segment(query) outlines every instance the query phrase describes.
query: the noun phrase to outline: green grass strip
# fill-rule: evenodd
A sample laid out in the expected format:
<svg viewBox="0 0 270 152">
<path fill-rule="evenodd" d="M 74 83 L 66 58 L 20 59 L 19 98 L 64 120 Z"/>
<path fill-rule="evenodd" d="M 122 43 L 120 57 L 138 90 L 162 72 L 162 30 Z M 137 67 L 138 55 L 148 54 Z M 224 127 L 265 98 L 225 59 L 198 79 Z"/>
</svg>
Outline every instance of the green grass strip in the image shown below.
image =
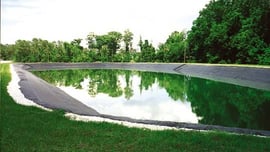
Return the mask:
<svg viewBox="0 0 270 152">
<path fill-rule="evenodd" d="M 154 131 L 135 128 L 130 128 L 119 125 L 107 123 L 85 122 L 72 121 L 66 118 L 63 111 L 56 111 L 50 112 L 34 107 L 29 107 L 16 104 L 12 99 L 7 92 L 7 85 L 11 78 L 9 71 L 9 64 L 1 64 L 1 107 L 1 139 L 0 152 L 29 152 L 33 151 L 38 152 L 49 152 L 53 151 L 70 152 L 68 151 L 84 152 L 95 151 L 93 152 L 104 151 L 136 151 L 140 152 L 175 151 L 246 151 L 270 151 L 270 138 L 266 138 L 244 135 L 237 135 L 218 132 L 179 131 L 174 130 L 162 131 Z"/>
</svg>

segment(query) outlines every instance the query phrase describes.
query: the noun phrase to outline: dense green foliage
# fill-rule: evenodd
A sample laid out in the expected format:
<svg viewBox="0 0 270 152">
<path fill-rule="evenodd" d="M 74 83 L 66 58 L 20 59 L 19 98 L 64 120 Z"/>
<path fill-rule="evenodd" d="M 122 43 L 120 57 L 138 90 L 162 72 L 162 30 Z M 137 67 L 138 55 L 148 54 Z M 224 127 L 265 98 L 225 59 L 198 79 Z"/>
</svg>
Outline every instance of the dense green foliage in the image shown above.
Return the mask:
<svg viewBox="0 0 270 152">
<path fill-rule="evenodd" d="M 7 64 L 1 64 L 0 68 L 1 80 L 1 123 L 0 146 L 0 151 L 6 152 L 13 151 L 20 152 L 42 151 L 46 152 L 51 151 L 63 151 L 67 152 L 72 151 L 144 151 L 152 152 L 165 151 L 231 151 L 270 151 L 270 139 L 252 136 L 229 134 L 214 132 L 182 131 L 171 130 L 169 131 L 153 131 L 126 127 L 118 125 L 106 123 L 98 123 L 90 122 L 90 123 L 71 121 L 64 117 L 62 111 L 57 111 L 49 112 L 33 107 L 22 106 L 15 103 L 7 93 L 7 85 L 10 80 L 9 65 Z"/>
<path fill-rule="evenodd" d="M 186 33 L 184 32 L 180 32 L 174 31 L 169 37 L 164 44 L 161 44 L 157 53 L 157 60 L 163 62 L 185 62 L 186 55 L 185 52 L 187 49 L 187 42 L 185 41 L 186 37 Z"/>
<path fill-rule="evenodd" d="M 155 60 L 155 49 L 151 43 L 150 44 L 148 40 L 145 40 L 144 42 L 140 39 L 139 45 L 140 47 L 141 52 L 141 56 L 140 60 L 144 62 L 150 61 L 151 62 Z"/>
<path fill-rule="evenodd" d="M 270 130 L 270 125 L 269 121 L 267 121 L 270 110 L 270 92 L 266 91 L 258 90 L 250 88 L 242 87 L 236 85 L 232 85 L 224 83 L 220 83 L 213 81 L 194 78 L 190 78 L 189 83 L 187 89 L 187 100 L 191 102 L 194 112 L 203 118 L 200 122 L 208 124 L 217 124 L 227 126 L 235 126 L 240 127 L 266 130 Z"/>
<path fill-rule="evenodd" d="M 270 0 L 265 0 L 212 0 L 200 13 L 199 17 L 193 22 L 193 26 L 188 35 L 188 41 L 190 50 L 193 57 L 199 62 L 220 63 L 265 64 L 270 64 Z"/>
<path fill-rule="evenodd" d="M 157 61 L 162 62 L 182 62 L 183 57 L 183 53 L 185 45 L 184 44 L 186 40 L 184 31 L 180 33 L 176 31 L 169 37 L 165 44 L 160 45 L 164 47 L 160 47 L 158 53 L 155 47 L 147 40 L 142 41 L 140 38 L 139 44 L 140 50 L 133 49 L 132 43 L 133 37 L 133 33 L 127 30 L 122 34 L 115 31 L 109 32 L 103 35 L 95 35 L 94 33 L 90 33 L 86 38 L 88 46 L 88 49 L 81 46 L 82 39 L 75 39 L 69 43 L 60 41 L 56 42 L 48 42 L 50 41 L 35 38 L 31 41 L 21 40 L 16 41 L 16 43 L 12 45 L 5 45 L 1 44 L 1 48 L 0 57 L 4 60 L 14 60 L 18 62 L 93 62 L 97 61 L 108 62 L 153 62 Z M 164 57 L 160 56 L 161 52 Z"/>
<path fill-rule="evenodd" d="M 186 101 L 190 102 L 194 113 L 198 116 L 202 118 L 199 122 L 205 124 L 218 125 L 234 127 L 248 128 L 266 130 L 270 130 L 270 124 L 267 117 L 270 115 L 270 92 L 234 85 L 213 81 L 173 74 L 137 71 L 117 70 L 98 70 L 71 70 L 49 71 L 36 71 L 33 73 L 50 83 L 59 85 L 70 86 L 80 89 L 82 88 L 81 84 L 85 78 L 90 78 L 88 91 L 89 95 L 94 96 L 100 93 L 107 94 L 112 97 L 119 97 L 123 95 L 128 101 L 132 96 L 135 88 L 139 87 L 140 91 L 145 90 L 149 90 L 153 84 L 157 84 L 160 88 L 164 88 L 172 99 L 178 102 Z M 133 75 L 140 78 L 140 83 L 135 85 L 132 82 Z M 125 80 L 125 84 L 120 84 L 122 78 Z"/>
<path fill-rule="evenodd" d="M 15 50 L 14 45 L 10 45 L 8 44 L 4 45 L 0 43 L 0 61 L 1 59 L 4 60 L 12 60 L 12 59 L 14 56 Z"/>
</svg>

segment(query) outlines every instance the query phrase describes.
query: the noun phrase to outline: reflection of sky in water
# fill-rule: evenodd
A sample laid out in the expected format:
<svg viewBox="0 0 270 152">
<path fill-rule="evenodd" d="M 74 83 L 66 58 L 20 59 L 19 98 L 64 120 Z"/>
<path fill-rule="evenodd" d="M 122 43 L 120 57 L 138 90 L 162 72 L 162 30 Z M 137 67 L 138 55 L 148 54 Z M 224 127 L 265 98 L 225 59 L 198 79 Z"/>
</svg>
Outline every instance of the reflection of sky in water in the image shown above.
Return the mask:
<svg viewBox="0 0 270 152">
<path fill-rule="evenodd" d="M 134 75 L 130 77 L 132 81 L 130 85 L 132 88 L 134 94 L 129 100 L 125 98 L 124 94 L 119 97 L 111 97 L 108 95 L 103 93 L 99 93 L 93 97 L 88 94 L 90 78 L 85 78 L 83 82 L 81 82 L 82 89 L 75 89 L 75 87 L 71 87 L 59 86 L 58 87 L 76 99 L 80 101 L 88 106 L 93 108 L 100 113 L 118 116 L 123 116 L 138 119 L 145 119 L 167 121 L 172 121 L 183 122 L 198 123 L 198 118 L 195 113 L 192 112 L 191 103 L 186 101 L 175 101 L 171 99 L 165 89 L 159 87 L 157 81 L 147 90 L 143 89 L 141 92 L 139 87 L 141 80 L 140 76 Z M 125 76 L 118 76 L 119 83 L 122 89 L 126 87 Z"/>
</svg>

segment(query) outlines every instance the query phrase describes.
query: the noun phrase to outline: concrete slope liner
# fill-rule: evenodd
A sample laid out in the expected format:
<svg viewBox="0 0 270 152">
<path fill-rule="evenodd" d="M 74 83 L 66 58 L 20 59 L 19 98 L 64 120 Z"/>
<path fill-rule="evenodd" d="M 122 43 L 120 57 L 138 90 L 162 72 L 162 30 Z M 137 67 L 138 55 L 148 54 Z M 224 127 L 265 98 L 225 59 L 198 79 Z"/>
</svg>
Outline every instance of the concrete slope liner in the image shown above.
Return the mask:
<svg viewBox="0 0 270 152">
<path fill-rule="evenodd" d="M 19 84 L 21 88 L 20 89 L 27 99 L 32 100 L 38 104 L 51 109 L 65 109 L 65 111 L 70 112 L 77 114 L 84 115 L 91 115 L 95 116 L 100 114 L 95 110 L 87 106 L 73 98 L 58 88 L 53 86 L 49 84 L 43 80 L 35 76 L 31 73 L 18 67 L 17 68 L 15 64 L 14 68 L 21 80 Z"/>
<path fill-rule="evenodd" d="M 192 65 L 186 64 L 173 69 L 177 72 L 181 74 L 188 75 L 193 77 L 197 77 L 207 79 L 238 85 L 248 87 L 265 90 L 270 90 L 270 68 L 263 68 L 241 67 L 236 67 L 230 66 L 232 67 L 224 66 L 216 66 L 196 65 Z"/>
</svg>

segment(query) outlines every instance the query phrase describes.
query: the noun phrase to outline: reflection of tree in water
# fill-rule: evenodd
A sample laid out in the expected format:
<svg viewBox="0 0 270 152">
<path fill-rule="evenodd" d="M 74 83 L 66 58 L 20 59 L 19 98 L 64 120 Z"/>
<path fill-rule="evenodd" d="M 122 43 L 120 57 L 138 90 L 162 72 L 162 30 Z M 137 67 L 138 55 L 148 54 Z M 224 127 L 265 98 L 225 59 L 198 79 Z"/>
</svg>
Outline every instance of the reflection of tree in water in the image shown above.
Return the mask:
<svg viewBox="0 0 270 152">
<path fill-rule="evenodd" d="M 46 81 L 52 84 L 59 85 L 68 86 L 72 86 L 78 89 L 80 89 L 82 88 L 81 83 L 84 79 L 84 78 L 88 76 L 88 72 L 86 71 L 82 72 L 78 72 L 78 70 L 61 70 L 57 71 L 50 70 L 52 71 L 32 71 L 33 73 L 39 77 L 40 77 Z"/>
<path fill-rule="evenodd" d="M 89 94 L 93 96 L 94 96 L 99 93 L 102 93 L 107 94 L 112 97 L 118 97 L 122 95 L 123 93 L 123 92 L 118 79 L 118 74 L 117 70 L 93 70 L 89 72 L 88 76 L 90 80 L 89 85 Z"/>
<path fill-rule="evenodd" d="M 140 90 L 141 93 L 143 89 L 146 90 L 147 90 L 152 87 L 152 86 L 156 81 L 156 73 L 150 72 L 139 72 L 139 76 L 141 79 L 140 86 L 139 84 Z"/>
<path fill-rule="evenodd" d="M 133 71 L 126 71 L 125 73 L 125 77 L 126 87 L 124 89 L 125 98 L 128 100 L 134 95 L 134 93 L 132 89 L 132 80 L 130 79 L 131 75 L 131 72 Z"/>
<path fill-rule="evenodd" d="M 270 92 L 223 83 L 196 78 L 192 78 L 180 75 L 177 75 L 162 73 L 129 71 L 117 70 L 62 70 L 64 71 L 34 72 L 33 73 L 50 83 L 68 86 L 72 86 L 78 88 L 82 88 L 81 83 L 87 78 L 89 78 L 89 94 L 92 96 L 102 93 L 107 94 L 112 97 L 118 97 L 123 95 L 128 101 L 134 94 L 133 87 L 137 87 L 132 85 L 132 77 L 136 75 L 140 77 L 141 79 L 139 86 L 140 91 L 151 89 L 154 83 L 158 83 L 159 87 L 164 88 L 172 99 L 176 101 L 187 101 L 191 102 L 192 109 L 198 116 L 202 117 L 199 123 L 239 127 L 270 130 L 270 123 L 267 118 L 270 114 Z M 120 84 L 121 78 L 125 82 L 124 86 Z"/>
<path fill-rule="evenodd" d="M 242 87 L 234 85 L 207 80 L 200 79 L 196 78 L 191 78 L 187 92 L 188 96 L 188 99 L 191 103 L 193 111 L 199 116 L 203 118 L 199 123 L 210 124 L 215 124 L 227 126 L 241 127 L 245 128 L 262 129 L 270 130 L 270 126 L 268 120 L 265 116 L 265 111 L 269 114 L 270 108 L 270 92 L 263 91 L 250 88 Z"/>
<path fill-rule="evenodd" d="M 183 101 L 185 101 L 186 93 L 186 92 L 185 88 L 188 87 L 186 81 L 184 80 L 188 78 L 186 76 L 178 75 L 169 74 L 163 73 L 157 73 L 156 76 L 159 83 L 159 85 L 161 88 L 165 88 L 170 97 L 176 101 L 178 100 Z"/>
<path fill-rule="evenodd" d="M 93 82 L 95 81 L 91 80 L 90 79 L 89 86 L 88 94 L 93 97 L 97 95 L 98 94 L 97 90 L 98 82 Z"/>
<path fill-rule="evenodd" d="M 120 84 L 117 78 L 117 73 L 113 71 L 109 72 L 111 73 L 106 72 L 108 73 L 102 73 L 101 75 L 102 79 L 101 80 L 101 84 L 100 82 L 97 88 L 97 92 L 99 93 L 99 92 L 107 94 L 112 97 L 117 97 L 121 96 L 123 92 L 121 86 L 120 88 Z"/>
</svg>

